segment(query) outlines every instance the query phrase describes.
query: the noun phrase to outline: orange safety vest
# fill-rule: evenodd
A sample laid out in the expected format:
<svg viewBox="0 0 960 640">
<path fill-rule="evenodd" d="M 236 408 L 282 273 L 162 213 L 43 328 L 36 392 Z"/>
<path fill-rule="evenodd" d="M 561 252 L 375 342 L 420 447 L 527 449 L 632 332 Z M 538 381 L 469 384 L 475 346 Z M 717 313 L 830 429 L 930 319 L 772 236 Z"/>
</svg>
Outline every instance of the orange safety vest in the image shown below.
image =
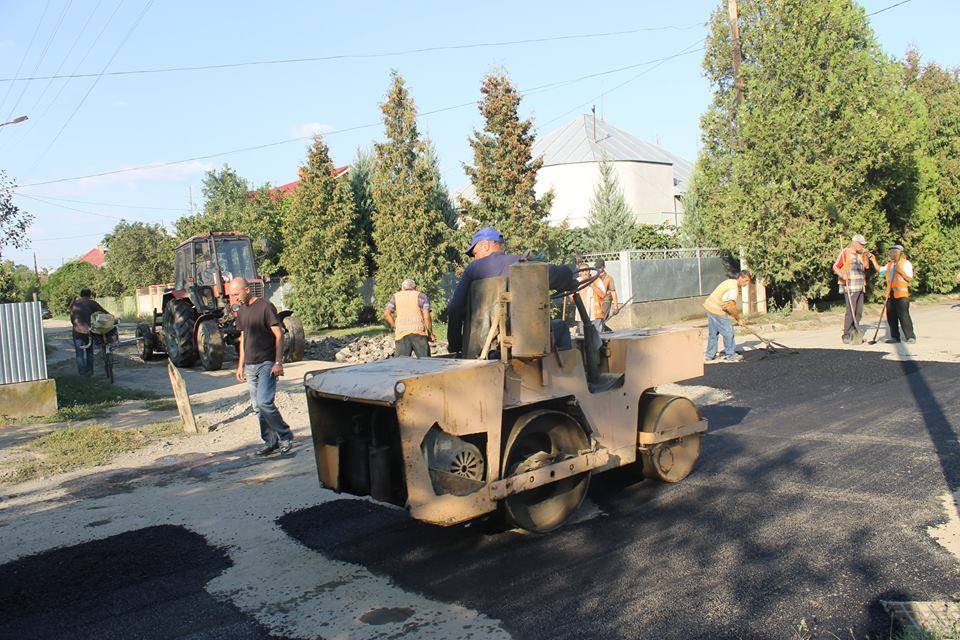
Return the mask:
<svg viewBox="0 0 960 640">
<path fill-rule="evenodd" d="M 736 279 L 727 279 L 720 283 L 703 303 L 703 307 L 709 312 L 715 314 L 725 316 L 724 306 L 731 301 L 724 303 L 723 297 L 732 290 L 736 291 L 738 284 Z"/>
<path fill-rule="evenodd" d="M 909 283 L 900 275 L 895 273 L 894 262 L 888 261 L 886 268 L 885 278 L 892 297 L 897 298 L 904 298 L 909 297 Z M 905 259 L 902 255 L 896 266 L 904 270 Z"/>
<path fill-rule="evenodd" d="M 414 290 L 402 290 L 395 293 L 394 298 L 396 306 L 395 331 L 395 339 L 398 340 L 408 335 L 415 334 L 426 335 L 425 323 L 418 302 L 420 291 Z"/>
<path fill-rule="evenodd" d="M 612 294 L 613 282 L 612 278 L 608 273 L 604 273 L 604 275 L 593 282 L 591 286 L 593 292 L 596 314 L 595 319 L 606 319 L 606 310 L 605 303 L 608 299 L 612 301 Z"/>
</svg>

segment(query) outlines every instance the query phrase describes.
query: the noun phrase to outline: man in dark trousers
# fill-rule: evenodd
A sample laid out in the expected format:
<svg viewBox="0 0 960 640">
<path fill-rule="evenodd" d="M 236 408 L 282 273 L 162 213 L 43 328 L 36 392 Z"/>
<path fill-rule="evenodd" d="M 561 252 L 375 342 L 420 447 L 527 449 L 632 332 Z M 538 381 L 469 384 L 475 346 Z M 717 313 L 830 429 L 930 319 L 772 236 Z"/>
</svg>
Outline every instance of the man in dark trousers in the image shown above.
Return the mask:
<svg viewBox="0 0 960 640">
<path fill-rule="evenodd" d="M 463 349 L 463 328 L 471 282 L 477 280 L 506 275 L 508 268 L 520 261 L 520 256 L 504 254 L 504 237 L 493 227 L 484 227 L 475 233 L 466 252 L 473 260 L 465 269 L 448 306 L 448 349 L 450 353 L 460 353 Z M 571 267 L 563 265 L 549 265 L 549 285 L 552 290 L 566 291 L 573 290 L 577 282 Z"/>
<path fill-rule="evenodd" d="M 293 447 L 293 434 L 275 404 L 277 378 L 284 374 L 282 359 L 284 348 L 284 338 L 280 320 L 273 304 L 266 300 L 251 295 L 249 285 L 244 278 L 238 277 L 228 282 L 227 291 L 231 303 L 237 311 L 237 326 L 241 333 L 239 359 L 236 375 L 237 379 L 248 383 L 251 402 L 257 414 L 264 446 L 257 450 L 256 455 L 266 456 L 278 451 L 282 454 L 288 453 Z"/>
<path fill-rule="evenodd" d="M 91 318 L 94 313 L 107 313 L 105 309 L 94 300 L 90 289 L 85 288 L 80 291 L 80 297 L 74 300 L 69 307 L 76 361 L 79 375 L 88 377 L 93 375 L 94 364 L 93 341 L 100 338 L 91 332 Z"/>
</svg>

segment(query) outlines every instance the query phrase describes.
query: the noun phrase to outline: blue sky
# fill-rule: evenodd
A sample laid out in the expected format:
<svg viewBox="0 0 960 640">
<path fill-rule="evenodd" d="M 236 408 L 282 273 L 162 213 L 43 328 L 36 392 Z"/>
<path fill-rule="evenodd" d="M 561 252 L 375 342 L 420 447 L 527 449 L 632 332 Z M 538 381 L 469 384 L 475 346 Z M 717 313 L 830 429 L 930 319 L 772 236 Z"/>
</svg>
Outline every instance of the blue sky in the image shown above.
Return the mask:
<svg viewBox="0 0 960 640">
<path fill-rule="evenodd" d="M 679 28 L 604 37 L 391 56 L 217 70 L 0 84 L 0 120 L 26 113 L 30 121 L 0 128 L 0 166 L 21 185 L 205 155 L 297 137 L 315 131 L 334 131 L 379 122 L 378 102 L 386 91 L 391 67 L 404 74 L 420 112 L 476 101 L 483 74 L 495 66 L 505 68 L 521 90 L 657 59 L 700 45 L 708 15 L 719 0 L 684 0 L 676 2 L 417 2 L 208 2 L 163 0 L 0 0 L 0 79 L 22 76 L 100 72 L 115 54 L 108 71 L 346 54 L 367 54 L 435 46 L 467 44 L 668 26 Z M 203 171 L 227 162 L 254 184 L 292 182 L 307 143 L 295 143 L 141 171 L 20 188 L 48 202 L 19 197 L 17 203 L 36 215 L 29 250 L 6 250 L 3 256 L 30 265 L 35 250 L 41 267 L 54 267 L 86 251 L 121 218 L 169 224 L 188 209 L 188 189 L 199 206 Z M 613 124 L 692 160 L 697 154 L 699 117 L 709 101 L 709 88 L 700 71 L 701 52 L 660 63 L 626 70 L 530 94 L 522 103 L 523 116 L 532 116 L 543 134 L 588 111 L 591 99 L 631 78 L 637 79 L 603 97 L 603 116 Z M 899 56 L 913 42 L 925 57 L 948 66 L 960 66 L 955 30 L 960 21 L 960 4 L 954 0 L 915 0 L 872 17 L 873 27 L 888 53 Z M 452 189 L 465 182 L 460 163 L 470 159 L 467 137 L 482 122 L 474 105 L 423 117 L 421 127 L 436 145 L 445 182 Z M 370 145 L 382 135 L 380 126 L 328 135 L 334 162 L 348 164 L 358 147 Z M 893 4 L 895 0 L 863 0 L 868 12 Z"/>
</svg>

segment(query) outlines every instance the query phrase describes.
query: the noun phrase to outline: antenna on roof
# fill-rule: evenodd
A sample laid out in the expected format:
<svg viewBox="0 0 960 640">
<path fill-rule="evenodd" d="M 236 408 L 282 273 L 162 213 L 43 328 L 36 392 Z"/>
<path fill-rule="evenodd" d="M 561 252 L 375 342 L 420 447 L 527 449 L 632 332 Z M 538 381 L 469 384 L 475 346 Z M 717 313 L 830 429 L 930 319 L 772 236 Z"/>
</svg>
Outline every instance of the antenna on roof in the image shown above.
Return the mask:
<svg viewBox="0 0 960 640">
<path fill-rule="evenodd" d="M 592 104 L 591 109 L 593 120 L 593 129 L 592 138 L 595 144 L 597 140 L 596 131 L 596 106 Z"/>
</svg>

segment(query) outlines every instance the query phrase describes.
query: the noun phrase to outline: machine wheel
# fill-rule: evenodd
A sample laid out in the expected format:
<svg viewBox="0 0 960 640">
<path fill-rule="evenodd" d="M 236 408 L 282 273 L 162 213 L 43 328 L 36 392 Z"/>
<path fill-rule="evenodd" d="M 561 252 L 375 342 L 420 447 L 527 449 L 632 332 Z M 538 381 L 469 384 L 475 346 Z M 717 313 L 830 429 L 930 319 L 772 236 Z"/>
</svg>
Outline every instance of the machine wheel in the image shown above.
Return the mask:
<svg viewBox="0 0 960 640">
<path fill-rule="evenodd" d="M 136 342 L 139 355 L 144 362 L 151 360 L 153 358 L 155 350 L 155 336 L 152 325 L 145 323 L 138 323 L 136 331 Z"/>
<path fill-rule="evenodd" d="M 221 369 L 225 354 L 225 344 L 218 323 L 214 318 L 200 322 L 197 333 L 197 348 L 202 366 L 206 371 L 213 371 Z"/>
<path fill-rule="evenodd" d="M 702 434 L 698 433 L 671 441 L 657 444 L 638 454 L 642 459 L 642 470 L 644 477 L 653 478 L 672 483 L 679 482 L 690 474 L 700 454 Z M 695 404 L 686 397 L 667 395 L 650 394 L 646 399 L 641 419 L 640 431 L 649 432 L 660 430 L 665 427 L 687 424 L 698 421 L 700 414 Z"/>
<path fill-rule="evenodd" d="M 302 322 L 296 316 L 290 315 L 281 320 L 285 333 L 284 362 L 297 362 L 302 360 L 305 347 L 305 334 Z"/>
<path fill-rule="evenodd" d="M 559 461 L 568 456 L 575 456 L 590 446 L 588 437 L 577 421 L 570 415 L 554 410 L 536 410 L 521 416 L 514 424 L 506 444 L 503 462 L 503 478 L 525 472 Z M 590 472 L 581 474 L 506 497 L 502 503 L 507 523 L 535 533 L 548 532 L 560 526 L 577 510 L 586 494 L 590 479 Z"/>
<path fill-rule="evenodd" d="M 197 316 L 196 311 L 190 302 L 185 299 L 171 299 L 164 308 L 162 323 L 164 341 L 170 361 L 177 367 L 189 367 L 194 365 L 197 359 L 197 351 L 194 341 L 193 332 Z"/>
</svg>

